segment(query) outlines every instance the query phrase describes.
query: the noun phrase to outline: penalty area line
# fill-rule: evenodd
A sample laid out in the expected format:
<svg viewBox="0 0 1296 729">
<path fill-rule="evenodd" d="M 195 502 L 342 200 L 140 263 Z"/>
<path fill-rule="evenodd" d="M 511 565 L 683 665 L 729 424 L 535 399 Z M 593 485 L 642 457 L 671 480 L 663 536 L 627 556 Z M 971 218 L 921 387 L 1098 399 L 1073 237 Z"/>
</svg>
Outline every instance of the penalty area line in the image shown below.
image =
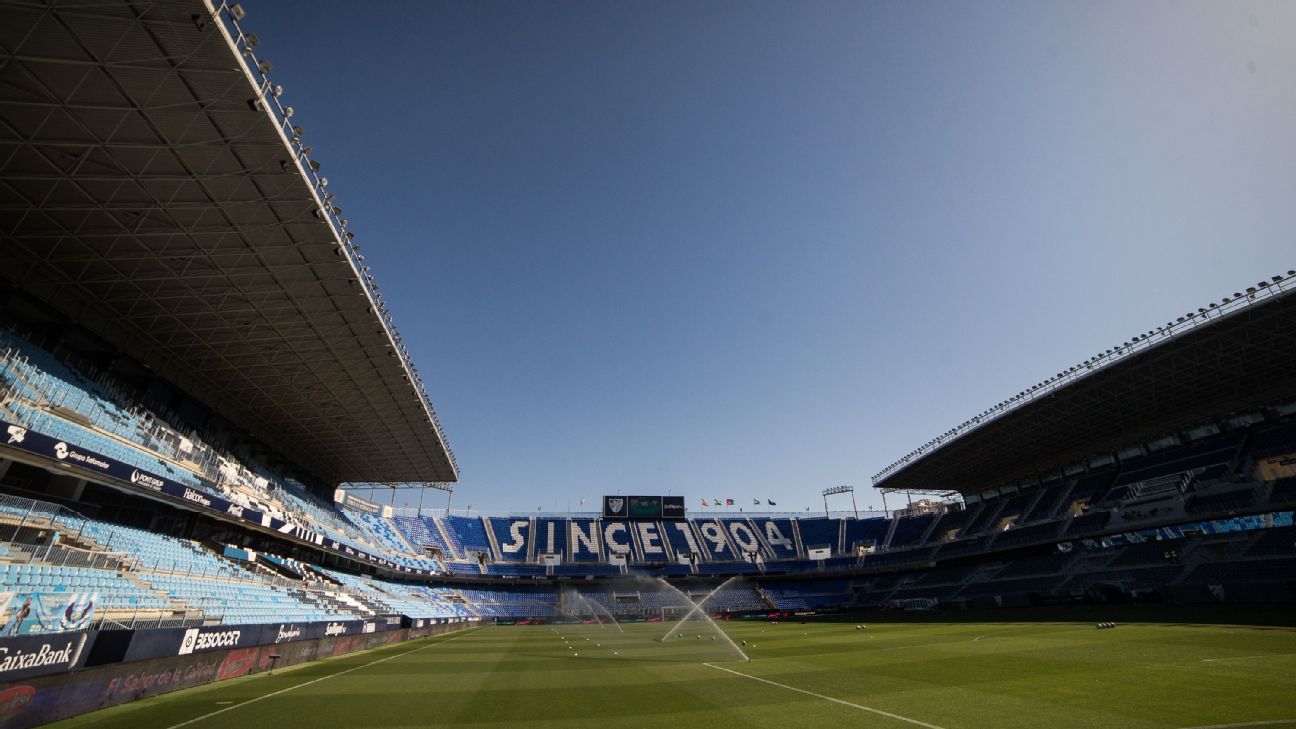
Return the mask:
<svg viewBox="0 0 1296 729">
<path fill-rule="evenodd" d="M 178 729 L 229 711 L 332 678 L 398 658 L 423 650 L 444 644 L 465 636 L 474 629 L 471 629 L 453 637 L 380 659 L 321 677 L 266 694 L 172 725 L 167 729 Z"/>
<path fill-rule="evenodd" d="M 882 710 L 873 708 L 799 688 L 756 676 L 739 672 L 731 669 L 709 663 L 703 663 L 708 667 L 738 676 L 835 703 L 889 718 L 930 729 L 943 729 L 942 727 Z"/>
</svg>

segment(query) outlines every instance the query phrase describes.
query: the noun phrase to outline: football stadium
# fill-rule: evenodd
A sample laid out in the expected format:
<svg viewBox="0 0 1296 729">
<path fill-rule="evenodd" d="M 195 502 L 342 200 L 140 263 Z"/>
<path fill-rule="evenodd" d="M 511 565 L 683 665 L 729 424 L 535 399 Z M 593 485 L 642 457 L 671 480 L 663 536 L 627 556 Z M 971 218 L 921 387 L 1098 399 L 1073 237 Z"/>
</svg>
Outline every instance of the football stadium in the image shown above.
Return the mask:
<svg viewBox="0 0 1296 729">
<path fill-rule="evenodd" d="M 393 316 L 254 32 L 250 8 L 224 0 L 62 2 L 3 0 L 0 20 L 0 725 L 158 729 L 282 726 L 357 727 L 1136 727 L 1153 729 L 1296 725 L 1296 270 L 1258 272 L 1254 281 L 1218 281 L 1219 296 L 1157 323 L 1015 392 L 872 475 L 884 508 L 858 509 L 850 486 L 824 490 L 823 509 L 779 511 L 774 501 L 717 512 L 674 493 L 607 494 L 586 510 L 489 512 L 453 507 L 460 471 L 448 438 L 397 323 L 417 339 L 417 318 Z"/>
</svg>

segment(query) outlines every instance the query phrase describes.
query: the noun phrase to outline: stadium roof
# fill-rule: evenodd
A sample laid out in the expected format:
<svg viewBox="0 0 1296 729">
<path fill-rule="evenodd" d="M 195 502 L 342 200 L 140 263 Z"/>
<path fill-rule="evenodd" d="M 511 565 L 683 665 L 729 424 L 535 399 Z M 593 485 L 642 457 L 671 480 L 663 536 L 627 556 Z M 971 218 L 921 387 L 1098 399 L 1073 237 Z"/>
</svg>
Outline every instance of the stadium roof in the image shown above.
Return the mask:
<svg viewBox="0 0 1296 729">
<path fill-rule="evenodd" d="M 304 132 L 267 75 L 272 66 L 255 55 L 256 38 L 241 31 L 242 7 L 194 0 L 140 3 L 5 3 L 0 6 L 0 237 L 5 252 L 1 274 L 189 392 L 228 419 L 327 480 L 341 481 L 443 482 L 457 480 L 457 465 L 394 325 L 302 136 Z"/>
<path fill-rule="evenodd" d="M 951 491 L 973 494 L 1113 452 L 1128 445 L 1234 413 L 1296 399 L 1296 272 L 1289 271 L 1136 337 L 1016 395 L 922 446 L 874 476 L 876 488 L 893 491 Z"/>
</svg>

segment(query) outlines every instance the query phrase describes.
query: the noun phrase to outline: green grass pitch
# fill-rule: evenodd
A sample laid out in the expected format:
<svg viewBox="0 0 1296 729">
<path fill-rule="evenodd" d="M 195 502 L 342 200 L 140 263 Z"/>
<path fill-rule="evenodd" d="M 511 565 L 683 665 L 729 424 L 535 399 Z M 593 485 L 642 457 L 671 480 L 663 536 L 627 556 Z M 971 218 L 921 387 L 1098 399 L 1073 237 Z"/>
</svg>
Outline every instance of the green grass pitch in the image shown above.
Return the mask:
<svg viewBox="0 0 1296 729">
<path fill-rule="evenodd" d="M 727 622 L 722 627 L 736 642 L 746 641 L 751 661 L 742 661 L 702 624 L 688 624 L 676 640 L 661 642 L 667 624 L 626 625 L 624 635 L 609 626 L 490 627 L 398 645 L 140 701 L 51 725 L 108 729 L 246 729 L 250 727 L 467 728 L 629 727 L 722 729 L 728 727 L 766 727 L 774 729 L 935 727 L 939 729 L 1116 727 L 1158 729 L 1188 727 L 1296 725 L 1296 628 L 1254 625 L 1140 622 L 1099 631 L 1092 622 L 940 622 L 938 618 L 881 622 L 877 616 L 862 631 L 853 623 Z"/>
</svg>

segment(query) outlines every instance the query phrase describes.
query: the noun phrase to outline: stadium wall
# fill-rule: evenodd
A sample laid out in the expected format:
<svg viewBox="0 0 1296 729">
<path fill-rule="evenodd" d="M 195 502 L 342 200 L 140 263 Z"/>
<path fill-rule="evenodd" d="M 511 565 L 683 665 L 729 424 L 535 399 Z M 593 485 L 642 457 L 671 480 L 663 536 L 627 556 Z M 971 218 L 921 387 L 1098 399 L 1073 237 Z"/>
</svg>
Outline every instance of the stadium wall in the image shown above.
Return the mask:
<svg viewBox="0 0 1296 729">
<path fill-rule="evenodd" d="M 442 623 L 353 635 L 320 638 L 117 663 L 0 684 L 0 726 L 10 729 L 24 729 L 138 699 L 317 660 L 425 637 L 444 634 L 470 627 L 463 623 Z"/>
</svg>

